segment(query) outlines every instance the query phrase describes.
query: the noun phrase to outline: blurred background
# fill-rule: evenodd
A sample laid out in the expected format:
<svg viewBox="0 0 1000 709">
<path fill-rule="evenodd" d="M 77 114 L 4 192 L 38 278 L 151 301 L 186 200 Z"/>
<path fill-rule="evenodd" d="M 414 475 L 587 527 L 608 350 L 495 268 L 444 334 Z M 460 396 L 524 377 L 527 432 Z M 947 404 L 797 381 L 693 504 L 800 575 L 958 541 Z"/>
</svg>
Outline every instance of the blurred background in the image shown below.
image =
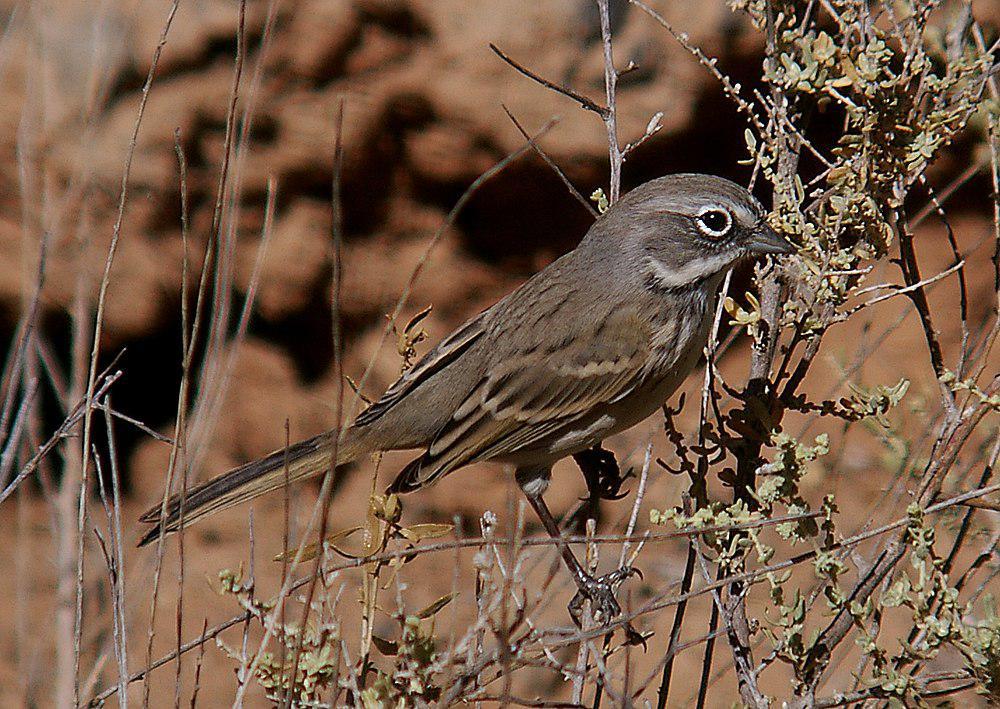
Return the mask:
<svg viewBox="0 0 1000 709">
<path fill-rule="evenodd" d="M 99 364 L 125 372 L 111 390 L 114 407 L 163 435 L 173 436 L 182 363 L 182 281 L 186 252 L 190 310 L 214 217 L 224 238 L 209 297 L 217 320 L 199 357 L 213 348 L 224 355 L 214 376 L 197 382 L 199 424 L 191 436 L 192 476 L 204 477 L 282 446 L 288 429 L 293 440 L 331 427 L 339 384 L 333 363 L 331 187 L 337 110 L 343 100 L 343 281 L 340 307 L 345 373 L 356 380 L 374 363 L 363 393 L 375 398 L 398 376 L 402 361 L 394 334 L 380 347 L 387 320 L 449 211 L 474 178 L 525 143 L 503 106 L 533 135 L 557 117 L 539 143 L 585 196 L 607 184 L 607 135 L 598 117 L 515 72 L 488 48 L 493 42 L 523 66 L 603 102 L 604 68 L 594 3 L 586 0 L 468 2 L 464 0 L 247 0 L 241 33 L 238 4 L 229 0 L 186 0 L 173 17 L 135 142 L 120 240 L 109 283 Z M 165 0 L 4 2 L 0 9 L 0 333 L 13 351 L 25 310 L 37 307 L 39 389 L 30 423 L 39 442 L 59 425 L 89 353 L 88 329 L 116 220 L 122 179 L 147 74 L 171 7 Z M 578 242 L 592 219 L 540 157 L 529 153 L 479 188 L 429 255 L 399 318 L 400 322 L 432 305 L 418 353 Z M 719 174 L 747 184 L 745 123 L 709 72 L 662 27 L 622 1 L 613 4 L 616 63 L 637 65 L 618 84 L 619 131 L 623 143 L 639 139 L 653 115 L 662 112 L 662 130 L 630 156 L 623 169 L 623 190 L 664 173 L 690 171 Z M 0 699 L 5 706 L 46 706 L 53 696 L 53 662 L 60 597 L 57 586 L 61 462 L 55 455 L 0 514 Z M 847 381 L 893 384 L 902 376 L 912 379 L 910 418 L 919 426 L 921 397 L 936 390 L 917 323 L 900 299 L 844 328 L 812 375 L 822 395 L 844 395 Z M 154 554 L 132 549 L 138 514 L 161 498 L 170 446 L 125 422 L 116 428 L 124 498 L 127 610 L 134 622 L 134 668 L 142 667 Z M 189 533 L 184 638 L 239 610 L 207 585 L 220 569 L 249 564 L 246 508 L 212 518 Z M 760 85 L 762 38 L 721 0 L 649 3 L 747 90 Z M 484 510 L 507 511 L 511 482 L 497 465 L 468 468 L 405 502 L 409 522 L 457 522 L 465 534 L 476 534 Z M 891 441 L 861 432 L 802 484 L 816 499 L 831 490 L 857 502 L 856 519 L 864 521 L 895 464 Z M 967 181 L 948 203 L 957 240 L 968 251 L 972 320 L 985 318 L 993 290 L 988 248 L 980 248 L 992 227 L 988 175 Z M 254 506 L 257 584 L 272 593 L 282 570 L 269 559 L 281 549 L 283 506 L 279 495 Z M 330 523 L 336 529 L 363 523 L 371 481 L 369 466 L 360 466 L 340 481 Z M 635 593 L 677 582 L 686 546 L 680 541 L 645 551 Z M 449 591 L 453 558 L 421 559 L 407 574 L 415 608 Z M 205 654 L 200 699 L 206 707 L 232 701 L 233 662 L 211 645 Z M 108 639 L 108 624 L 84 622 L 83 684 L 95 690 L 109 685 L 113 665 L 96 666 Z M 669 460 L 658 419 L 609 442 L 624 464 L 639 465 L 646 442 Z M 957 145 L 931 172 L 943 185 L 983 157 L 976 140 Z M 223 199 L 217 199 L 237 54 L 242 57 L 235 113 L 244 129 L 236 134 Z M 918 233 L 928 274 L 952 261 L 942 228 L 928 220 Z M 586 490 L 571 462 L 558 467 L 550 504 L 562 513 Z M 682 481 L 654 469 L 644 510 L 678 505 Z M 163 587 L 154 657 L 172 648 L 176 583 Z M 104 559 L 93 550 L 87 558 L 87 621 L 108 613 L 98 582 Z M 743 337 L 725 354 L 722 371 L 738 383 L 745 372 L 748 346 Z M 602 503 L 599 529 L 620 529 L 630 503 Z M 315 490 L 308 485 L 293 493 L 293 532 L 310 510 Z M 525 679 L 527 695 L 560 696 L 564 685 Z M 1000 2 L 973 2 L 977 21 L 997 24 Z M 154 676 L 151 696 L 173 698 L 174 672 Z M 941 319 L 943 342 L 953 348 L 961 337 L 957 320 Z M 380 485 L 386 484 L 408 456 L 385 456 Z M 932 292 L 942 308 L 956 307 L 955 290 L 946 284 Z M 664 625 L 651 642 L 650 667 L 667 639 Z M 177 548 L 167 542 L 165 578 L 173 578 Z M 239 316 L 255 282 L 253 302 L 242 335 Z M 681 655 L 680 666 L 696 672 L 700 654 Z M 690 430 L 698 412 L 688 405 L 678 421 Z M 193 661 L 188 659 L 182 682 L 188 692 Z M 568 578 L 558 577 L 560 593 L 569 598 Z M 95 440 L 104 440 L 103 424 L 95 419 Z M 267 705 L 252 691 L 247 705 Z"/>
</svg>

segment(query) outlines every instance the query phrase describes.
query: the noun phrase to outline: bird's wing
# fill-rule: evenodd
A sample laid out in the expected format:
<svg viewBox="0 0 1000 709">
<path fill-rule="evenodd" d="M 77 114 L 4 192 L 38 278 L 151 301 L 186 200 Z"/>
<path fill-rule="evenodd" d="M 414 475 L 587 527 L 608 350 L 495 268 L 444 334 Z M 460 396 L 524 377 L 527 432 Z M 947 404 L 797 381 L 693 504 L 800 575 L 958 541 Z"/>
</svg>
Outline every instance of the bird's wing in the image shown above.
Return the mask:
<svg viewBox="0 0 1000 709">
<path fill-rule="evenodd" d="M 641 383 L 650 355 L 649 325 L 629 311 L 616 310 L 583 326 L 564 339 L 552 338 L 558 345 L 547 351 L 528 344 L 498 360 L 438 433 L 426 453 L 401 472 L 392 488 L 401 491 L 416 489 L 470 462 L 512 455 L 572 425 L 598 407 L 624 398 Z"/>
<path fill-rule="evenodd" d="M 389 388 L 379 399 L 360 414 L 354 422 L 354 426 L 366 426 L 377 420 L 389 410 L 400 402 L 415 388 L 455 360 L 477 341 L 484 333 L 484 312 L 466 323 L 431 350 Z"/>
</svg>

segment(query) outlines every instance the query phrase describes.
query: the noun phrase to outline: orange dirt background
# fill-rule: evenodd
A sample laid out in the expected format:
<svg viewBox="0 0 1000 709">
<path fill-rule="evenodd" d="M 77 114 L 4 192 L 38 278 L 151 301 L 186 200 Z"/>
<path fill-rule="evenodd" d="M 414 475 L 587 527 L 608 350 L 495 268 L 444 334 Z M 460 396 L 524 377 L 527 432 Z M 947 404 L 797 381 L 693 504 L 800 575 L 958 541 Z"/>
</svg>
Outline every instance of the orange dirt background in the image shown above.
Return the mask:
<svg viewBox="0 0 1000 709">
<path fill-rule="evenodd" d="M 603 65 L 587 0 L 467 2 L 460 0 L 305 0 L 281 3 L 266 52 L 261 51 L 268 3 L 247 3 L 247 54 L 239 110 L 252 103 L 254 127 L 234 172 L 242 183 L 234 256 L 236 309 L 242 304 L 257 254 L 269 177 L 276 186 L 276 216 L 248 334 L 197 475 L 211 474 L 281 446 L 287 419 L 294 439 L 331 426 L 336 392 L 330 318 L 331 186 L 335 115 L 341 98 L 345 107 L 343 298 L 346 372 L 356 379 L 375 358 L 367 395 L 376 397 L 400 371 L 393 337 L 378 348 L 385 321 L 434 233 L 464 188 L 484 170 L 523 143 L 502 104 L 532 133 L 556 115 L 560 122 L 540 142 L 585 195 L 606 182 L 606 133 L 598 118 L 517 74 L 488 49 L 491 41 L 522 63 L 595 98 L 603 97 Z M 40 233 L 52 235 L 42 306 L 43 331 L 63 365 L 68 359 L 68 308 L 81 271 L 95 293 L 110 238 L 121 176 L 141 89 L 169 4 L 161 0 L 124 0 L 96 23 L 91 3 L 67 0 L 40 4 L 0 3 L 10 26 L 0 51 L 0 182 L 0 322 L 10 338 L 31 281 Z M 201 254 L 211 222 L 235 47 L 236 3 L 221 0 L 183 2 L 166 43 L 135 150 L 127 211 L 108 301 L 103 358 L 125 351 L 113 397 L 118 408 L 168 435 L 171 431 L 180 371 L 179 308 L 182 246 L 175 128 L 188 162 L 191 252 Z M 482 187 L 433 251 L 404 309 L 402 320 L 433 304 L 425 326 L 432 343 L 577 242 L 590 219 L 541 160 L 531 154 Z M 616 29 L 616 61 L 639 66 L 619 84 L 619 125 L 623 143 L 639 137 L 653 113 L 662 112 L 664 129 L 625 164 L 625 188 L 670 171 L 716 172 L 746 182 L 742 122 L 705 69 L 652 20 L 633 9 Z M 34 489 L 0 511 L 0 658 L 0 704 L 45 706 L 49 698 L 54 587 L 49 508 Z M 216 516 L 187 535 L 184 639 L 239 611 L 204 580 L 247 561 L 247 509 Z M 857 431 L 803 482 L 810 501 L 837 492 L 846 533 L 868 519 L 895 519 L 905 508 L 905 499 L 877 512 L 871 507 L 892 477 L 879 437 Z M 429 490 L 405 499 L 406 523 L 460 520 L 465 534 L 478 534 L 478 517 L 489 508 L 507 525 L 511 481 L 499 467 L 484 465 L 467 468 Z M 760 38 L 719 0 L 653 3 L 727 72 L 750 86 L 760 71 Z M 912 312 L 850 381 L 878 385 L 909 377 L 914 385 L 893 423 L 912 436 L 921 436 L 937 390 Z M 975 181 L 955 195 L 950 213 L 961 247 L 969 251 L 971 323 L 986 317 L 992 296 L 987 182 Z M 899 298 L 833 330 L 805 388 L 820 399 L 845 395 L 840 373 L 908 308 Z M 124 513 L 127 538 L 139 536 L 138 513 L 160 498 L 169 447 L 119 426 L 127 494 Z M 131 669 L 142 667 L 154 553 L 127 548 L 126 572 Z M 281 566 L 268 561 L 281 548 L 282 502 L 278 495 L 254 505 L 257 586 L 262 596 L 276 590 Z M 648 546 L 638 561 L 646 580 L 628 582 L 636 602 L 679 581 L 685 547 L 680 542 Z M 452 554 L 421 558 L 404 570 L 406 604 L 417 609 L 452 589 Z M 205 654 L 199 698 L 203 707 L 231 703 L 235 685 L 233 662 L 211 643 Z M 330 514 L 334 530 L 362 523 L 371 477 L 364 465 L 343 480 Z M 103 643 L 109 628 L 99 551 L 88 548 L 86 646 Z M 176 545 L 168 544 L 154 656 L 173 647 Z M 623 462 L 639 466 L 646 441 L 670 458 L 656 419 L 608 442 Z M 955 283 L 947 279 L 931 293 L 950 356 L 960 340 Z M 943 228 L 929 219 L 917 236 L 925 275 L 951 263 Z M 684 481 L 654 470 L 639 520 L 648 529 L 648 509 L 677 505 Z M 666 644 L 670 611 L 640 624 L 655 633 L 647 653 L 632 652 L 637 678 L 650 672 Z M 549 496 L 554 510 L 566 511 L 585 488 L 573 465 L 562 463 Z M 696 687 L 701 647 L 678 657 L 672 705 L 681 707 Z M 568 697 L 569 687 L 551 675 L 525 673 L 514 684 L 521 696 Z M 463 555 L 454 622 L 460 631 L 473 615 L 470 555 Z M 348 574 L 342 603 L 349 648 L 356 653 L 356 575 Z M 748 355 L 745 338 L 728 352 L 721 366 L 730 382 L 741 383 Z M 933 174 L 943 184 L 970 160 L 975 147 L 960 144 Z M 632 497 L 602 506 L 601 530 L 621 531 Z M 559 574 L 546 620 L 563 625 L 570 580 Z M 153 675 L 154 707 L 173 702 L 173 664 Z M 703 598 L 691 607 L 686 640 L 703 634 L 709 606 Z M 293 494 L 296 525 L 305 524 L 316 489 L 308 485 Z M 735 687 L 724 677 L 711 695 L 713 706 L 730 706 Z M 393 454 L 382 462 L 384 484 L 408 457 Z M 976 2 L 977 19 L 1000 16 L 996 2 Z M 114 659 L 96 676 L 98 689 L 115 681 Z M 190 693 L 194 656 L 184 660 L 184 700 Z M 697 407 L 688 405 L 679 421 L 691 433 Z M 883 267 L 870 280 L 900 280 L 893 268 Z M 780 676 L 764 689 L 786 695 Z M 97 51 L 103 68 L 96 76 L 88 70 Z M 246 705 L 267 705 L 255 688 Z M 250 88 L 258 62 L 263 63 L 259 87 Z M 239 645 L 239 630 L 225 636 L 230 647 Z M 696 401 L 699 376 L 685 388 Z M 809 434 L 839 428 L 814 424 Z M 729 659 L 720 645 L 715 667 Z M 391 634 L 387 619 L 375 631 Z"/>
</svg>

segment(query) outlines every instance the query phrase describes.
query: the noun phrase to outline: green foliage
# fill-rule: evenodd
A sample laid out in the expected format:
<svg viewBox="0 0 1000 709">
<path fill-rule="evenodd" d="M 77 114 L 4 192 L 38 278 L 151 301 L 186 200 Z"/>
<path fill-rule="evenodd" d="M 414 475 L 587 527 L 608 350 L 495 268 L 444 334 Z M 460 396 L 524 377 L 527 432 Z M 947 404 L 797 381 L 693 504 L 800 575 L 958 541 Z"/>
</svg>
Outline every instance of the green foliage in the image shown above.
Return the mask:
<svg viewBox="0 0 1000 709">
<path fill-rule="evenodd" d="M 774 60 L 765 61 L 763 78 L 783 95 L 792 122 L 795 107 L 810 105 L 819 110 L 844 112 L 844 129 L 822 174 L 806 186 L 798 173 L 787 168 L 787 155 L 802 151 L 801 133 L 794 131 L 758 136 L 747 130 L 746 140 L 751 159 L 775 188 L 775 226 L 801 240 L 798 292 L 809 295 L 784 303 L 784 323 L 796 322 L 805 334 L 816 334 L 828 327 L 828 309 L 842 307 L 863 277 L 862 266 L 866 260 L 884 256 L 898 231 L 899 213 L 910 186 L 920 179 L 936 156 L 962 131 L 984 103 L 985 80 L 993 58 L 978 51 L 968 33 L 959 33 L 961 44 L 948 47 L 928 20 L 936 3 L 916 3 L 891 26 L 885 27 L 862 16 L 862 4 L 841 0 L 828 4 L 838 20 L 832 28 L 817 29 L 811 3 L 772 2 L 773 29 L 769 28 L 766 2 L 736 2 L 731 5 L 746 12 L 756 26 L 772 35 Z"/>
<path fill-rule="evenodd" d="M 928 522 L 920 507 L 912 504 L 908 510 L 909 521 L 906 536 L 909 552 L 909 571 L 902 574 L 878 599 L 882 608 L 907 608 L 911 613 L 913 628 L 912 639 L 892 641 L 897 645 L 895 655 L 889 656 L 890 648 L 880 649 L 876 638 L 862 629 L 865 651 L 874 658 L 869 685 L 880 687 L 887 695 L 895 695 L 912 705 L 925 705 L 921 695 L 926 689 L 921 679 L 902 671 L 917 664 L 933 660 L 948 646 L 963 656 L 967 674 L 977 680 L 977 691 L 995 700 L 1000 696 L 997 692 L 1000 662 L 1000 625 L 988 598 L 982 605 L 985 612 L 982 620 L 976 620 L 976 610 L 972 605 L 959 603 L 959 590 L 953 586 L 945 569 L 945 560 L 935 550 L 936 529 Z"/>
<path fill-rule="evenodd" d="M 242 569 L 219 571 L 220 593 L 235 597 L 242 608 L 273 635 L 273 642 L 280 650 L 261 652 L 254 670 L 254 678 L 269 699 L 279 703 L 289 696 L 296 706 L 328 706 L 329 697 L 342 690 L 352 691 L 364 707 L 406 707 L 426 705 L 440 697 L 441 689 L 434 680 L 441 671 L 433 629 L 434 617 L 455 598 L 451 593 L 412 613 L 406 613 L 402 606 L 389 615 L 400 627 L 399 639 L 381 638 L 370 633 L 372 622 L 369 616 L 364 638 L 392 663 L 387 669 L 381 669 L 367 656 L 362 663 L 366 673 L 373 670 L 375 678 L 359 687 L 346 666 L 350 659 L 342 656 L 343 644 L 338 619 L 325 600 L 311 604 L 310 622 L 304 632 L 300 625 L 279 622 L 274 603 L 256 599 L 252 580 L 245 580 Z M 401 507 L 397 496 L 372 494 L 366 529 L 365 555 L 385 551 L 389 543 L 396 542 L 404 549 L 412 549 L 414 544 L 448 534 L 453 525 L 429 523 L 400 527 Z M 413 555 L 400 555 L 385 563 L 371 561 L 359 590 L 361 606 L 367 613 L 385 612 L 376 604 L 377 592 L 394 578 L 402 565 L 413 559 Z M 359 529 L 351 528 L 328 537 L 323 544 L 307 545 L 303 554 L 309 558 L 332 551 L 343 558 L 353 556 L 335 545 Z M 252 660 L 219 643 L 243 671 Z M 289 561 L 295 557 L 294 551 L 276 556 L 275 561 Z"/>
<path fill-rule="evenodd" d="M 431 633 L 422 627 L 421 618 L 417 616 L 408 616 L 401 621 L 402 630 L 400 643 L 383 644 L 384 652 L 395 655 L 395 663 L 391 671 L 379 670 L 373 685 L 361 693 L 362 705 L 368 709 L 380 707 L 396 707 L 400 709 L 424 704 L 439 699 L 441 689 L 434 682 L 434 677 L 439 671 L 434 639 Z"/>
<path fill-rule="evenodd" d="M 985 404 L 995 411 L 1000 411 L 1000 395 L 996 394 L 988 395 L 977 386 L 974 379 L 966 379 L 960 380 L 954 372 L 946 371 L 939 379 L 950 388 L 954 392 L 967 392 L 984 404 Z"/>
<path fill-rule="evenodd" d="M 599 213 L 602 214 L 607 211 L 610 205 L 609 201 L 603 189 L 601 188 L 596 188 L 590 196 L 590 200 L 594 202 Z"/>
<path fill-rule="evenodd" d="M 269 699 L 279 703 L 286 696 L 301 706 L 318 706 L 327 695 L 341 665 L 339 624 L 335 620 L 309 626 L 303 631 L 299 625 L 278 623 L 271 612 L 274 606 L 255 599 L 252 580 L 244 581 L 242 571 L 223 570 L 219 574 L 221 593 L 235 596 L 241 606 L 262 624 L 273 631 L 276 645 L 282 649 L 278 652 L 263 651 L 254 670 L 254 677 Z M 219 644 L 231 658 L 243 664 L 246 659 L 220 641 Z"/>
<path fill-rule="evenodd" d="M 747 291 L 746 298 L 749 305 L 748 310 L 737 304 L 733 298 L 727 296 L 722 305 L 731 318 L 729 325 L 746 328 L 747 332 L 756 339 L 758 335 L 758 329 L 762 314 L 760 303 L 753 293 Z"/>
<path fill-rule="evenodd" d="M 996 127 L 995 102 L 983 100 L 994 55 L 979 50 L 966 11 L 958 2 L 863 3 L 841 0 L 820 4 L 775 0 L 737 0 L 729 5 L 745 14 L 769 43 L 762 73 L 770 91 L 747 109 L 752 121 L 744 136 L 750 163 L 774 188 L 773 225 L 800 243 L 799 258 L 784 269 L 791 296 L 781 302 L 777 326 L 793 333 L 793 342 L 817 341 L 835 324 L 863 307 L 850 305 L 876 260 L 884 259 L 896 242 L 906 238 L 906 199 L 942 151 L 970 125 Z M 928 687 L 918 668 L 948 646 L 965 657 L 965 676 L 976 678 L 981 692 L 996 698 L 996 618 L 989 613 L 977 622 L 973 609 L 962 605 L 945 563 L 934 551 L 935 527 L 912 507 L 906 534 L 911 569 L 888 585 L 884 593 L 852 599 L 850 589 L 863 572 L 838 545 L 835 500 L 825 496 L 819 520 L 805 518 L 775 526 L 775 532 L 789 544 L 811 544 L 816 587 L 804 588 L 787 574 L 768 574 L 771 606 L 762 612 L 773 658 L 792 667 L 799 695 L 808 696 L 830 659 L 830 648 L 817 646 L 822 622 L 812 608 L 813 598 L 824 597 L 829 612 L 847 615 L 855 625 L 871 695 L 917 704 Z M 910 381 L 900 378 L 896 384 L 851 385 L 851 395 L 814 404 L 803 392 L 743 398 L 741 407 L 723 415 L 723 422 L 738 435 L 710 430 L 714 439 L 741 462 L 739 475 L 727 468 L 719 476 L 737 491 L 745 484 L 749 458 L 757 484 L 742 494 L 755 502 L 751 513 L 741 503 L 732 509 L 709 502 L 694 515 L 658 515 L 677 524 L 712 524 L 729 518 L 808 513 L 811 508 L 799 485 L 815 460 L 829 453 L 829 440 L 800 441 L 780 427 L 787 410 L 840 418 L 846 427 L 856 422 L 894 447 L 901 471 L 910 455 L 911 441 L 900 441 L 889 417 L 908 392 Z M 765 564 L 776 555 L 758 530 L 705 538 L 724 573 Z M 842 116 L 842 131 L 832 149 L 822 153 L 809 142 L 806 117 L 820 113 Z M 877 636 L 883 614 L 905 608 L 911 612 L 912 638 L 893 648 L 882 646 Z M 755 298 L 749 310 L 726 301 L 733 325 L 747 328 L 759 346 L 772 327 Z M 941 380 L 953 391 L 968 394 L 968 400 L 998 410 L 1000 397 L 984 392 L 974 379 L 964 380 L 949 372 Z M 806 154 L 823 166 L 808 178 L 800 163 Z M 774 451 L 752 459 L 763 441 Z"/>
<path fill-rule="evenodd" d="M 914 457 L 922 443 L 897 431 L 900 407 L 912 385 L 906 377 L 851 387 L 848 395 L 819 400 L 813 390 L 797 391 L 829 330 L 884 297 L 858 303 L 855 298 L 896 284 L 862 288 L 878 264 L 910 242 L 908 209 L 915 185 L 927 184 L 928 169 L 960 134 L 995 138 L 998 103 L 984 98 L 995 57 L 979 49 L 963 3 L 758 0 L 735 0 L 729 5 L 745 14 L 765 39 L 764 89 L 748 101 L 696 47 L 691 51 L 721 80 L 750 123 L 743 136 L 754 174 L 773 186 L 772 226 L 796 242 L 799 256 L 758 271 L 757 292 L 723 301 L 732 325 L 753 337 L 754 356 L 769 356 L 742 392 L 727 385 L 710 388 L 698 446 L 687 443 L 667 409 L 665 430 L 680 463 L 668 470 L 691 477 L 690 505 L 649 511 L 650 524 L 699 531 L 692 547 L 705 578 L 741 577 L 717 591 L 726 624 L 754 582 L 767 590 L 763 605 L 746 606 L 746 633 L 764 640 L 765 654 L 751 670 L 741 668 L 741 690 L 773 663 L 783 665 L 803 706 L 814 701 L 835 655 L 854 654 L 855 701 L 884 700 L 895 706 L 925 706 L 935 680 L 926 665 L 952 660 L 954 678 L 971 683 L 992 702 L 1000 702 L 1000 622 L 989 599 L 970 598 L 952 572 L 954 553 L 937 550 L 946 526 L 923 511 L 940 493 L 941 478 L 927 479 L 939 488 L 908 508 L 906 518 L 884 528 L 896 537 L 872 535 L 882 556 L 866 559 L 856 538 L 844 533 L 835 495 L 802 482 L 839 464 L 829 435 L 797 436 L 785 420 L 787 412 L 835 418 L 836 427 L 866 432 L 891 449 L 891 470 L 910 481 L 928 461 Z M 528 594 L 518 589 L 516 553 L 505 568 L 486 544 L 476 554 L 476 602 L 481 625 L 456 652 L 439 652 L 431 618 L 453 599 L 449 594 L 419 612 L 395 610 L 398 638 L 379 638 L 371 632 L 380 594 L 412 558 L 416 542 L 449 533 L 448 525 L 401 525 L 399 500 L 373 493 L 366 525 L 335 534 L 322 547 L 363 561 L 365 579 L 359 591 L 363 621 L 360 682 L 336 673 L 340 647 L 336 625 L 306 631 L 275 625 L 272 611 L 252 600 L 239 575 L 226 575 L 223 585 L 289 648 L 302 646 L 300 669 L 293 682 L 288 664 L 264 654 L 256 670 L 257 681 L 273 696 L 289 691 L 304 702 L 316 700 L 335 680 L 365 707 L 407 707 L 440 701 L 449 691 L 440 678 L 456 676 L 441 657 L 482 651 L 488 629 L 508 643 L 492 610 L 517 607 L 517 624 L 528 617 Z M 951 406 L 956 417 L 971 403 L 1000 411 L 1000 395 L 986 392 L 963 357 L 960 376 L 932 361 L 946 392 L 966 395 L 964 406 Z M 422 311 L 399 335 L 398 349 L 407 368 L 423 338 Z M 810 120 L 819 114 L 841 131 L 818 148 L 809 135 Z M 366 545 L 352 556 L 335 545 L 363 528 Z M 864 581 L 881 560 L 896 551 L 896 561 L 871 585 Z M 710 472 L 733 494 L 726 502 L 711 498 Z M 382 560 L 367 560 L 398 542 L 409 553 Z M 881 627 L 889 615 L 907 630 L 886 638 Z M 589 195 L 602 215 L 609 206 L 604 190 Z M 728 628 L 735 658 L 752 653 L 750 637 L 737 649 Z M 483 520 L 483 537 L 489 542 L 495 521 Z M 555 655 L 543 646 L 537 653 L 556 665 Z M 912 296 L 919 286 L 908 280 L 904 292 Z M 727 410 L 721 388 L 736 401 Z M 839 621 L 848 630 L 830 640 Z M 368 657 L 372 646 L 383 655 L 378 662 Z M 904 269 L 904 279 L 921 277 Z M 871 381 L 864 371 L 855 380 Z"/>
</svg>

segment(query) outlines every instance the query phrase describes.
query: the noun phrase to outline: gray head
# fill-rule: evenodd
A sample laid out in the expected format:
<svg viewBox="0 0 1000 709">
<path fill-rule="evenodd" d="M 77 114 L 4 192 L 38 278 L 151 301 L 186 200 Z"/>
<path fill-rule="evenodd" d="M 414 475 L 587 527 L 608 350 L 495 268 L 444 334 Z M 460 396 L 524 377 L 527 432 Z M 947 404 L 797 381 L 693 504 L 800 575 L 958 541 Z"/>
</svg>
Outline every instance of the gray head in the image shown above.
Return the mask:
<svg viewBox="0 0 1000 709">
<path fill-rule="evenodd" d="M 660 288 L 679 288 L 699 283 L 725 271 L 740 259 L 757 254 L 794 254 L 795 247 L 772 230 L 766 221 L 763 207 L 746 189 L 726 179 L 702 174 L 677 174 L 651 180 L 623 196 L 600 220 L 606 227 L 591 232 L 597 239 L 614 238 L 619 249 L 632 252 L 642 263 L 647 281 Z"/>
</svg>

